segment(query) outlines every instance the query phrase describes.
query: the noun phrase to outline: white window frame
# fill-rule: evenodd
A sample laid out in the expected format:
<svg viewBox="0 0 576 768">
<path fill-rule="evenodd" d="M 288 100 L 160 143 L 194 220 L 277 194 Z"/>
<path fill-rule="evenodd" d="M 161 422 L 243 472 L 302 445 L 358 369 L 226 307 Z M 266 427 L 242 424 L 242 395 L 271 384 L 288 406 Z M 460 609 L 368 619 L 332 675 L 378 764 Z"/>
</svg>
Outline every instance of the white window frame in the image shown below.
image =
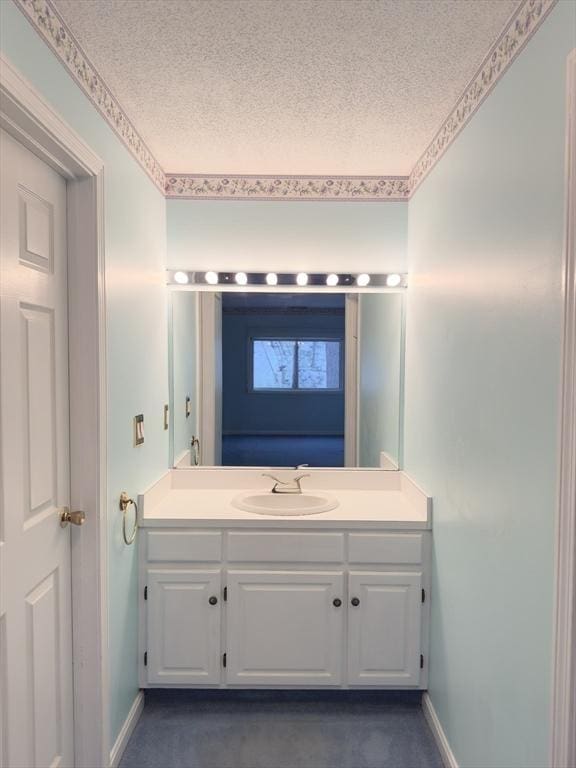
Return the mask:
<svg viewBox="0 0 576 768">
<path fill-rule="evenodd" d="M 266 393 L 293 395 L 306 394 L 322 395 L 335 394 L 342 395 L 344 391 L 345 367 L 344 361 L 345 349 L 344 337 L 336 335 L 332 336 L 325 333 L 296 333 L 287 331 L 286 334 L 273 333 L 267 334 L 251 333 L 248 338 L 248 354 L 249 358 L 248 371 L 248 391 L 255 394 L 268 394 Z M 301 387 L 279 388 L 270 387 L 264 388 L 254 386 L 254 345 L 255 341 L 292 341 L 296 344 L 295 363 L 295 375 L 298 375 L 298 356 L 297 347 L 299 341 L 316 341 L 337 342 L 340 348 L 339 357 L 339 388 L 305 388 Z"/>
</svg>

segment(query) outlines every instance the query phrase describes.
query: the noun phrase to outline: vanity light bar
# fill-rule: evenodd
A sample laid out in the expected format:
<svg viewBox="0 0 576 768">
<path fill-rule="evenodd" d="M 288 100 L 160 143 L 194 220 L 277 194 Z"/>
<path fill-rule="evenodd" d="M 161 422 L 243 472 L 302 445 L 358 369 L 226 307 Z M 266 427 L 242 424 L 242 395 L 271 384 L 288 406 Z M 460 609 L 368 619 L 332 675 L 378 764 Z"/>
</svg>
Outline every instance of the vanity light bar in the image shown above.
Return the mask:
<svg viewBox="0 0 576 768">
<path fill-rule="evenodd" d="M 183 289 L 197 289 L 241 290 L 247 288 L 261 290 L 273 289 L 286 291 L 287 288 L 297 290 L 309 290 L 345 291 L 358 290 L 365 291 L 386 289 L 392 291 L 403 291 L 407 286 L 407 275 L 402 273 L 387 273 L 383 274 L 365 273 L 308 273 L 242 272 L 218 272 L 210 270 L 204 272 L 180 270 L 167 270 L 167 285 Z"/>
</svg>

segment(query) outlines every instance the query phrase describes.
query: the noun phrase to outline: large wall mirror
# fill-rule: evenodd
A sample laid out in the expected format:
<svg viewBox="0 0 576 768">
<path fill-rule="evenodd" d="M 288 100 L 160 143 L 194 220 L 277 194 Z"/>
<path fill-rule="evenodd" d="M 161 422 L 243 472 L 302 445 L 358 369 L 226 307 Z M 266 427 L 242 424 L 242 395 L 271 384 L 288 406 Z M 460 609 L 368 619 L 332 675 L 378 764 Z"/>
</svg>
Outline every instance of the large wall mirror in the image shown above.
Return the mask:
<svg viewBox="0 0 576 768">
<path fill-rule="evenodd" d="M 400 292 L 342 293 L 232 292 L 178 290 L 171 292 L 169 310 L 171 465 L 184 469 L 193 466 L 256 467 L 368 467 L 396 470 L 402 463 L 403 378 L 404 374 L 404 294 Z"/>
</svg>

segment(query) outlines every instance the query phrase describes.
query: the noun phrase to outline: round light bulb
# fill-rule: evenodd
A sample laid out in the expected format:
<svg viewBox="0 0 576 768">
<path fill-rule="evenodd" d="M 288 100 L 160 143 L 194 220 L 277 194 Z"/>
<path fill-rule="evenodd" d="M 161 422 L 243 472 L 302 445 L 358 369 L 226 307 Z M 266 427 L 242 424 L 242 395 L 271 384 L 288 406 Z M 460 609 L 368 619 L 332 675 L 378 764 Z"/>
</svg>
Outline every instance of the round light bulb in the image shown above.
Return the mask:
<svg viewBox="0 0 576 768">
<path fill-rule="evenodd" d="M 176 271 L 173 276 L 174 282 L 179 283 L 177 284 L 183 285 L 188 284 L 189 280 L 188 274 L 183 271 Z"/>
<path fill-rule="evenodd" d="M 213 271 L 209 271 L 205 273 L 205 279 L 208 284 L 212 285 L 216 285 L 218 282 L 218 274 Z"/>
<path fill-rule="evenodd" d="M 401 275 L 397 274 L 389 274 L 386 278 L 386 285 L 391 288 L 400 286 L 402 280 Z"/>
<path fill-rule="evenodd" d="M 362 273 L 357 276 L 356 281 L 357 285 L 360 287 L 364 287 L 368 285 L 370 281 L 370 276 L 366 273 Z"/>
<path fill-rule="evenodd" d="M 296 281 L 299 286 L 306 286 L 308 283 L 308 274 L 303 272 L 299 272 L 296 277 Z"/>
<path fill-rule="evenodd" d="M 273 286 L 277 285 L 278 281 L 278 277 L 276 273 L 268 273 L 266 276 L 266 281 L 267 285 L 272 286 Z"/>
<path fill-rule="evenodd" d="M 339 277 L 336 273 L 332 273 L 327 276 L 326 281 L 327 286 L 333 287 L 339 284 Z"/>
<path fill-rule="evenodd" d="M 235 282 L 239 285 L 246 285 L 248 282 L 248 278 L 246 273 L 244 272 L 238 272 L 235 276 Z"/>
</svg>

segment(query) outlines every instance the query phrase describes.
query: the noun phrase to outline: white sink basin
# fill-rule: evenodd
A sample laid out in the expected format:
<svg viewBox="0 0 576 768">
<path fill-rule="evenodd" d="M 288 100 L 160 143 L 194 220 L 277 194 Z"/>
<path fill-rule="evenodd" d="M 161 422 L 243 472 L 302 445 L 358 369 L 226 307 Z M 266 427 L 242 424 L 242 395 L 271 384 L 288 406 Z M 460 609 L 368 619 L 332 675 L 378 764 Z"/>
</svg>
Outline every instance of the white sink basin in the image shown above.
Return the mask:
<svg viewBox="0 0 576 768">
<path fill-rule="evenodd" d="M 296 516 L 318 514 L 335 509 L 338 505 L 338 500 L 326 494 L 318 492 L 303 492 L 299 494 L 289 494 L 249 491 L 236 496 L 231 503 L 238 509 L 256 514 L 284 516 Z"/>
</svg>

